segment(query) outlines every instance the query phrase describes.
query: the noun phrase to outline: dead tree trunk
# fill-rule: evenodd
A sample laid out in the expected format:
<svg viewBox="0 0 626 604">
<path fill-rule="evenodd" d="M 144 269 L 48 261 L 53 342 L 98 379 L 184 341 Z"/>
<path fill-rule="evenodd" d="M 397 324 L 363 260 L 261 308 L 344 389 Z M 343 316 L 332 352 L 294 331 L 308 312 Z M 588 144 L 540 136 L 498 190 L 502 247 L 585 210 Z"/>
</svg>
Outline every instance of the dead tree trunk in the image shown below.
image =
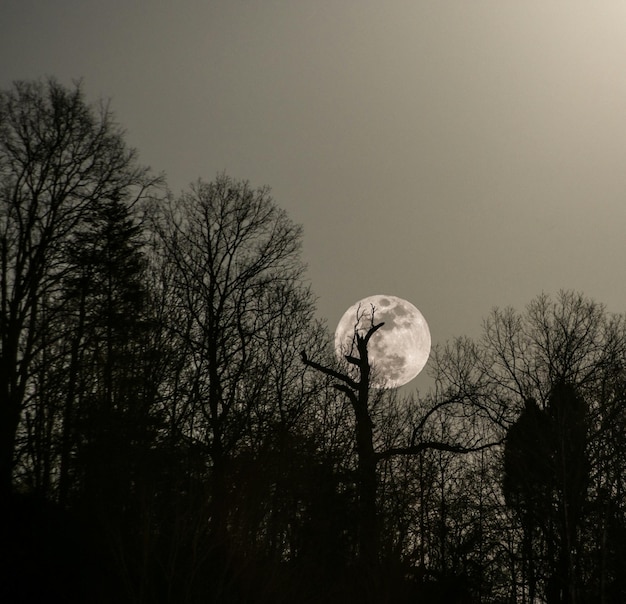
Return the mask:
<svg viewBox="0 0 626 604">
<path fill-rule="evenodd" d="M 372 335 L 383 326 L 382 322 L 370 327 L 366 334 L 362 335 L 355 331 L 354 340 L 359 356 L 346 355 L 346 360 L 358 369 L 359 375 L 358 381 L 343 373 L 339 372 L 310 360 L 303 350 L 301 359 L 307 365 L 338 380 L 335 388 L 345 393 L 353 408 L 355 416 L 355 439 L 357 458 L 357 467 L 356 482 L 358 501 L 358 553 L 360 566 L 374 578 L 378 575 L 380 531 L 377 510 L 377 474 L 376 470 L 377 460 L 373 442 L 373 425 L 369 411 L 370 368 L 367 345 Z"/>
</svg>

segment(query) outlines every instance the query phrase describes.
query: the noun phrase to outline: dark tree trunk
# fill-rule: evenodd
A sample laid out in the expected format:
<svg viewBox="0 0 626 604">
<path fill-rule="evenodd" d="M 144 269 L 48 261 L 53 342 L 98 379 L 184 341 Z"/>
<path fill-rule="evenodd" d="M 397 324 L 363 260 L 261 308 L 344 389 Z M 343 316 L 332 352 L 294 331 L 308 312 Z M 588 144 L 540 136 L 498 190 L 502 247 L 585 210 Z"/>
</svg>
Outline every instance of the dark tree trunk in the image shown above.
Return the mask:
<svg viewBox="0 0 626 604">
<path fill-rule="evenodd" d="M 357 470 L 356 487 L 358 499 L 357 519 L 358 561 L 365 578 L 365 585 L 373 598 L 380 587 L 379 552 L 380 538 L 380 530 L 377 509 L 377 465 L 378 457 L 375 452 L 373 441 L 373 426 L 369 410 L 370 366 L 368 356 L 368 342 L 371 337 L 384 323 L 379 323 L 370 327 L 365 336 L 354 333 L 359 357 L 346 356 L 347 361 L 359 369 L 359 378 L 358 382 L 348 376 L 309 360 L 303 351 L 302 358 L 305 364 L 342 381 L 336 387 L 348 396 L 355 413 L 355 435 L 357 458 Z"/>
<path fill-rule="evenodd" d="M 373 426 L 369 411 L 370 368 L 368 357 L 367 344 L 369 337 L 364 338 L 358 337 L 357 342 L 359 357 L 360 378 L 357 398 L 353 402 L 355 414 L 356 438 L 356 445 L 358 460 L 359 531 L 359 553 L 361 564 L 369 571 L 375 574 L 378 566 L 379 538 L 379 531 L 376 499 L 377 495 L 377 478 L 376 465 L 377 461 L 373 444 Z"/>
<path fill-rule="evenodd" d="M 17 371 L 19 362 L 17 358 L 17 345 L 16 338 L 12 337 L 11 326 L 4 327 L 8 333 L 3 334 L 2 351 L 0 358 L 0 500 L 4 500 L 12 494 L 12 479 L 14 463 L 15 447 L 17 432 L 20 419 L 23 391 Z"/>
<path fill-rule="evenodd" d="M 12 494 L 12 479 L 14 459 L 14 447 L 19 419 L 20 415 L 19 411 L 10 399 L 5 398 L 3 402 L 0 406 L 0 502 L 5 500 Z M 6 389 L 3 388 L 2 396 L 6 394 Z"/>
</svg>

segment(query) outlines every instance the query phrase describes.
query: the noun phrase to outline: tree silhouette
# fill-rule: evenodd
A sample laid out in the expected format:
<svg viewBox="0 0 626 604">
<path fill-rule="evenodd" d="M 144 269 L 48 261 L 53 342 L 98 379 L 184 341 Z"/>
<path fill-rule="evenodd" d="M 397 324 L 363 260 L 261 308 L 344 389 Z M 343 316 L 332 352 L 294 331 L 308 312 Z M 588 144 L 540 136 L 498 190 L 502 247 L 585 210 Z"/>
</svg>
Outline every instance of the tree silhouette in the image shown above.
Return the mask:
<svg viewBox="0 0 626 604">
<path fill-rule="evenodd" d="M 541 410 L 533 399 L 526 401 L 526 407 L 515 424 L 509 429 L 504 454 L 503 488 L 507 503 L 519 514 L 524 532 L 524 553 L 529 584 L 529 597 L 532 601 L 536 594 L 537 570 L 535 560 L 540 553 L 537 532 L 541 532 L 547 553 L 546 591 L 550 602 L 577 602 L 581 580 L 580 567 L 580 538 L 589 482 L 589 463 L 587 457 L 588 433 L 588 408 L 573 386 L 564 382 L 554 386 L 546 410 Z"/>
<path fill-rule="evenodd" d="M 491 558 L 491 572 L 511 577 L 509 587 L 517 598 L 546 597 L 575 597 L 565 594 L 574 590 L 577 598 L 601 599 L 615 579 L 613 545 L 593 537 L 614 521 L 614 499 L 622 483 L 622 461 L 618 461 L 624 436 L 617 434 L 622 424 L 623 360 L 626 347 L 624 315 L 609 315 L 603 306 L 574 292 L 560 292 L 554 299 L 544 294 L 531 301 L 522 313 L 512 309 L 494 309 L 484 322 L 483 335 L 476 341 L 461 337 L 436 352 L 433 369 L 444 396 L 466 400 L 465 409 L 481 409 L 480 417 L 489 418 L 493 430 L 509 434 L 503 457 L 491 456 L 492 479 L 501 484 L 511 515 L 505 525 L 494 516 L 492 529 L 502 536 L 499 543 L 489 531 L 482 534 L 507 555 Z M 558 404 L 560 387 L 574 388 L 576 394 L 563 395 L 570 403 Z M 569 556 L 563 553 L 562 543 L 574 544 Z M 508 569 L 500 565 L 506 558 Z M 500 507 L 500 514 L 509 514 Z"/>
<path fill-rule="evenodd" d="M 41 83 L 19 82 L 0 95 L 0 508 L 0 600 L 116 601 L 122 604 L 344 602 L 626 602 L 626 497 L 626 318 L 574 292 L 538 296 L 522 311 L 495 308 L 486 318 L 479 339 L 459 338 L 433 350 L 430 366 L 435 386 L 424 396 L 374 387 L 367 348 L 383 326 L 360 308 L 351 347 L 336 363 L 329 332 L 315 317 L 315 300 L 305 280 L 300 254 L 301 231 L 262 189 L 220 174 L 213 182 L 200 181 L 179 196 L 143 203 L 152 180 L 138 164 L 106 106 L 88 106 L 78 84 L 69 90 L 52 80 Z"/>
<path fill-rule="evenodd" d="M 400 456 L 418 456 L 425 451 L 434 450 L 456 453 L 476 452 L 492 446 L 494 443 L 475 443 L 468 444 L 452 443 L 439 438 L 418 440 L 418 436 L 422 436 L 429 419 L 444 408 L 456 404 L 455 400 L 443 400 L 432 406 L 417 423 L 411 427 L 408 445 L 394 446 L 379 450 L 375 448 L 370 394 L 371 380 L 371 369 L 368 353 L 368 342 L 385 323 L 375 323 L 375 308 L 371 309 L 369 316 L 370 323 L 367 329 L 360 324 L 366 313 L 359 307 L 356 317 L 352 348 L 345 356 L 347 364 L 357 369 L 358 377 L 354 378 L 349 370 L 339 370 L 310 359 L 305 349 L 300 353 L 304 364 L 332 378 L 336 389 L 345 394 L 351 404 L 354 415 L 354 439 L 357 458 L 356 483 L 358 528 L 357 526 L 359 566 L 368 576 L 366 591 L 374 602 L 384 591 L 380 552 L 381 547 L 380 538 L 381 523 L 378 508 L 378 462 Z"/>
<path fill-rule="evenodd" d="M 519 418 L 508 430 L 504 454 L 503 489 L 506 503 L 518 513 L 524 533 L 523 549 L 524 559 L 524 573 L 529 585 L 529 598 L 531 602 L 535 600 L 538 571 L 537 562 L 540 537 L 551 538 L 547 533 L 552 525 L 552 494 L 554 486 L 553 450 L 551 440 L 552 432 L 548 416 L 538 406 L 534 399 L 528 399 Z"/>
<path fill-rule="evenodd" d="M 227 591 L 234 586 L 233 567 L 245 563 L 237 556 L 239 533 L 256 516 L 258 532 L 266 532 L 268 524 L 280 519 L 260 501 L 253 510 L 253 498 L 240 505 L 240 494 L 270 473 L 258 473 L 249 484 L 235 479 L 235 469 L 251 468 L 267 449 L 281 450 L 289 456 L 289 431 L 299 429 L 304 414 L 310 414 L 317 386 L 312 379 L 304 379 L 304 369 L 297 361 L 296 349 L 308 338 L 318 339 L 317 350 L 326 342 L 313 318 L 312 296 L 301 280 L 304 268 L 299 257 L 301 231 L 273 201 L 267 188 L 254 189 L 247 183 L 221 175 L 212 182 L 198 182 L 156 216 L 157 243 L 167 279 L 168 335 L 176 345 L 180 360 L 174 382 L 177 394 L 166 411 L 175 441 L 197 448 L 205 457 L 204 479 L 209 519 L 207 540 L 214 556 L 213 576 Z M 225 575 L 216 577 L 220 567 Z"/>
<path fill-rule="evenodd" d="M 149 182 L 146 171 L 137 167 L 134 153 L 124 145 L 120 131 L 107 108 L 93 109 L 86 104 L 80 85 L 68 90 L 51 79 L 44 83 L 17 82 L 12 90 L 0 92 L 0 443 L 0 495 L 10 492 L 14 460 L 16 435 L 33 375 L 33 365 L 43 346 L 47 327 L 44 323 L 52 312 L 65 269 L 64 247 L 69 236 L 98 200 L 116 195 L 140 195 Z"/>
<path fill-rule="evenodd" d="M 546 411 L 551 420 L 553 449 L 554 481 L 557 502 L 556 533 L 556 542 L 558 546 L 556 572 L 551 579 L 550 586 L 554 593 L 549 594 L 555 602 L 575 603 L 579 600 L 582 581 L 581 564 L 581 533 L 583 518 L 583 513 L 588 502 L 588 494 L 590 467 L 587 450 L 589 433 L 589 410 L 587 404 L 571 384 L 557 383 L 552 391 Z"/>
<path fill-rule="evenodd" d="M 377 478 L 376 469 L 377 458 L 374 449 L 372 426 L 369 406 L 370 384 L 370 366 L 367 347 L 370 339 L 385 323 L 375 324 L 372 311 L 371 325 L 363 335 L 355 328 L 354 341 L 358 356 L 346 355 L 346 361 L 357 368 L 359 376 L 356 381 L 346 373 L 342 373 L 308 359 L 306 352 L 302 352 L 303 363 L 334 378 L 339 382 L 334 386 L 347 396 L 353 408 L 355 420 L 355 439 L 358 463 L 357 473 L 359 558 L 364 569 L 375 576 L 378 570 L 379 536 L 379 528 L 376 503 Z M 357 315 L 357 325 L 362 316 Z"/>
</svg>

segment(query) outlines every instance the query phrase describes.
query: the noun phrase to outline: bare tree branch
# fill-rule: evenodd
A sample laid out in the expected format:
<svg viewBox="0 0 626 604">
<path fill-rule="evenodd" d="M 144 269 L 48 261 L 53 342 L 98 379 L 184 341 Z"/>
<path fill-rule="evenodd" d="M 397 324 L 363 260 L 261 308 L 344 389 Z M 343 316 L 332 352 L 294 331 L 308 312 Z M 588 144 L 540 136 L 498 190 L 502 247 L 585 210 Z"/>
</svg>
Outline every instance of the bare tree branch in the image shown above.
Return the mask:
<svg viewBox="0 0 626 604">
<path fill-rule="evenodd" d="M 481 445 L 467 446 L 446 443 L 438 441 L 424 441 L 408 447 L 396 447 L 376 453 L 376 459 L 378 461 L 399 455 L 416 455 L 426 450 L 435 450 L 466 454 L 467 453 L 476 452 L 497 446 L 503 443 L 504 439 L 498 441 L 486 443 Z"/>
<path fill-rule="evenodd" d="M 337 371 L 331 368 L 327 367 L 309 359 L 308 358 L 305 351 L 301 351 L 301 356 L 302 360 L 305 365 L 313 368 L 329 376 L 339 380 L 347 384 L 351 388 L 355 390 L 358 389 L 358 382 L 357 382 L 348 376 Z"/>
<path fill-rule="evenodd" d="M 384 325 L 384 321 L 375 325 L 373 323 L 372 325 L 366 334 L 363 338 L 365 345 L 367 345 L 367 344 L 374 333 Z"/>
</svg>

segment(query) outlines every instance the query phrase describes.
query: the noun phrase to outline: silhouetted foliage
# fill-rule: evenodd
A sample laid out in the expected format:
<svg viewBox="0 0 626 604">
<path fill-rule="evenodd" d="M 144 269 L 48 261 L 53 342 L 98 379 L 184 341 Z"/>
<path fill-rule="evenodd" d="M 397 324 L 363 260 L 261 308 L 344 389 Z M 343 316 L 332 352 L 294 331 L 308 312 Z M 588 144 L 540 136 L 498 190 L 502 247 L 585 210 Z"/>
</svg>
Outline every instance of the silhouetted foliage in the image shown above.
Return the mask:
<svg viewBox="0 0 626 604">
<path fill-rule="evenodd" d="M 374 320 L 357 334 L 344 362 L 336 361 L 327 328 L 315 318 L 315 304 L 300 256 L 302 231 L 271 198 L 270 191 L 224 175 L 192 185 L 177 197 L 158 198 L 155 180 L 137 162 L 106 106 L 88 106 L 79 85 L 68 89 L 51 80 L 41 83 L 18 82 L 0 97 L 0 602 L 118 602 L 122 604 L 349 602 L 603 603 L 626 602 L 626 373 L 626 319 L 574 292 L 538 296 L 522 311 L 493 309 L 479 339 L 459 338 L 432 352 L 433 390 L 423 396 L 370 388 L 367 344 L 379 328 Z"/>
<path fill-rule="evenodd" d="M 523 315 L 511 309 L 493 311 L 485 323 L 484 335 L 477 344 L 463 339 L 438 354 L 439 369 L 453 392 L 482 401 L 482 405 L 507 432 L 500 477 L 505 501 L 516 516 L 506 525 L 496 521 L 503 538 L 494 545 L 507 556 L 493 559 L 490 575 L 496 572 L 508 583 L 511 597 L 529 600 L 544 598 L 547 602 L 622 601 L 623 595 L 615 599 L 619 584 L 615 579 L 619 571 L 605 532 L 615 497 L 623 489 L 623 401 L 625 337 L 624 317 L 607 313 L 602 306 L 572 292 L 561 292 L 555 301 L 544 295 L 531 302 Z M 619 503 L 618 526 L 624 520 L 624 507 Z M 497 479 L 500 459 L 493 457 Z M 508 568 L 492 566 L 506 559 Z"/>
<path fill-rule="evenodd" d="M 583 514 L 586 503 L 590 469 L 587 454 L 589 430 L 587 405 L 570 384 L 560 383 L 555 385 L 545 410 L 541 410 L 533 399 L 528 400 L 520 418 L 509 428 L 504 455 L 503 487 L 506 501 L 519 515 L 524 533 L 524 559 L 527 566 L 530 600 L 534 599 L 537 581 L 545 573 L 546 589 L 549 601 L 577 601 L 582 580 L 579 560 Z"/>
<path fill-rule="evenodd" d="M 43 83 L 17 82 L 13 89 L 0 93 L 0 359 L 0 488 L 4 494 L 9 493 L 19 421 L 32 391 L 34 366 L 56 334 L 50 335 L 48 324 L 58 307 L 59 288 L 66 270 L 66 245 L 70 236 L 101 199 L 119 195 L 140 195 L 149 182 L 145 171 L 137 167 L 134 155 L 124 144 L 121 133 L 105 106 L 95 110 L 86 104 L 80 86 L 68 90 L 51 79 Z M 51 428 L 47 417 L 44 431 Z"/>
</svg>

